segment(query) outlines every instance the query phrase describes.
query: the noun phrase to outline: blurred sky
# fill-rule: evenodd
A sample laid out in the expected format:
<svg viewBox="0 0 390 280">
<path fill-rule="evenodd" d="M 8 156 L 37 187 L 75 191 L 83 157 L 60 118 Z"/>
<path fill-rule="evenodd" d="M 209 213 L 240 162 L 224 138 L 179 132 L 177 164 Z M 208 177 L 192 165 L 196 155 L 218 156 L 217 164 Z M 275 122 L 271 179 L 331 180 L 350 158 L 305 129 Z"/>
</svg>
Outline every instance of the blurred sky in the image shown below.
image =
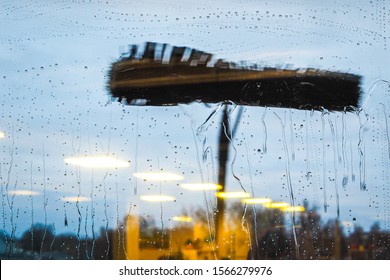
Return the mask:
<svg viewBox="0 0 390 280">
<path fill-rule="evenodd" d="M 288 68 L 316 68 L 362 75 L 363 96 L 360 111 L 355 113 L 334 113 L 308 112 L 295 110 L 245 107 L 232 143 L 231 158 L 235 157 L 229 168 L 227 190 L 239 190 L 242 186 L 256 196 L 290 202 L 290 192 L 294 192 L 295 204 L 302 204 L 304 200 L 317 207 L 325 219 L 334 219 L 339 204 L 341 220 L 347 225 L 359 224 L 368 229 L 377 220 L 383 229 L 390 229 L 389 216 L 390 210 L 389 169 L 390 151 L 388 126 L 389 116 L 389 38 L 390 4 L 386 1 L 190 1 L 186 0 L 150 1 L 42 1 L 0 0 L 0 85 L 1 106 L 0 130 L 6 134 L 0 141 L 1 164 L 2 220 L 3 229 L 19 235 L 37 221 L 52 224 L 58 233 L 66 231 L 76 232 L 81 224 L 85 235 L 102 226 L 114 227 L 127 212 L 153 216 L 159 225 L 170 226 L 170 217 L 198 207 L 214 207 L 215 199 L 212 192 L 195 193 L 179 188 L 180 182 L 150 183 L 134 178 L 133 172 L 164 170 L 182 174 L 185 182 L 216 182 L 219 122 L 222 114 L 217 114 L 207 123 L 201 126 L 219 104 L 197 104 L 155 108 L 125 106 L 110 99 L 107 87 L 110 64 L 118 59 L 129 45 L 152 41 L 192 47 L 212 53 L 229 61 L 247 61 L 261 65 Z M 130 162 L 130 167 L 125 169 L 93 170 L 65 164 L 66 157 L 104 154 Z M 176 195 L 176 202 L 153 204 L 139 201 L 139 195 L 158 193 Z M 10 192 L 16 190 L 33 190 L 37 196 L 13 196 Z M 64 197 L 85 196 L 88 201 L 77 203 L 65 202 Z M 234 123 L 239 109 L 233 107 L 229 118 Z M 289 173 L 291 177 L 291 185 L 286 181 Z M 335 200 L 337 191 L 340 197 L 339 203 Z M 65 215 L 70 223 L 65 227 Z M 365 183 L 367 190 L 360 190 Z"/>
</svg>

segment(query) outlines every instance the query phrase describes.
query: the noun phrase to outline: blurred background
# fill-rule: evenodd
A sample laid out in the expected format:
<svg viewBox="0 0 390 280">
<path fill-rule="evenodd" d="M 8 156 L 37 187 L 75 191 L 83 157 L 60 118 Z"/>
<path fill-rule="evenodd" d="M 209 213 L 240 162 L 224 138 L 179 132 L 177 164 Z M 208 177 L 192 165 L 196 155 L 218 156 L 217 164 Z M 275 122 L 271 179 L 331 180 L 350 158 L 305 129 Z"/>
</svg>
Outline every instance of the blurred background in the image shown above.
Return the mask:
<svg viewBox="0 0 390 280">
<path fill-rule="evenodd" d="M 0 80 L 0 152 L 1 218 L 0 251 L 1 259 L 390 259 L 390 211 L 389 166 L 390 162 L 389 115 L 389 39 L 390 3 L 386 1 L 334 1 L 321 3 L 310 1 L 162 1 L 15 1 L 2 0 L 0 4 Z M 107 88 L 111 64 L 128 51 L 130 44 L 143 44 L 147 40 L 203 50 L 228 61 L 288 69 L 311 68 L 362 75 L 360 108 L 353 112 L 302 111 L 293 109 L 237 106 L 229 106 L 229 121 L 234 128 L 226 174 L 225 190 L 236 194 L 225 198 L 224 225 L 216 243 L 218 157 L 222 104 L 197 103 L 167 107 L 127 106 L 111 98 Z"/>
</svg>

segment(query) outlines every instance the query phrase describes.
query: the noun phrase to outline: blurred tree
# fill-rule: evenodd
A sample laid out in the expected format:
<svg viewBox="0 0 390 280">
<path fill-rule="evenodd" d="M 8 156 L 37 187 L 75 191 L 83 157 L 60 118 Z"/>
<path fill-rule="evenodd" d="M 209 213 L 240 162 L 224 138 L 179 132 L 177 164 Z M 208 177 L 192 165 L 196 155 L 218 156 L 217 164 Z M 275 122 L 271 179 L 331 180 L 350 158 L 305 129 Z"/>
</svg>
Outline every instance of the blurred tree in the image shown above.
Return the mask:
<svg viewBox="0 0 390 280">
<path fill-rule="evenodd" d="M 49 251 L 54 238 L 54 231 L 53 226 L 49 225 L 45 225 L 40 223 L 35 224 L 29 229 L 25 231 L 19 241 L 20 246 L 25 250 L 29 250 L 35 252 L 44 252 Z"/>
</svg>

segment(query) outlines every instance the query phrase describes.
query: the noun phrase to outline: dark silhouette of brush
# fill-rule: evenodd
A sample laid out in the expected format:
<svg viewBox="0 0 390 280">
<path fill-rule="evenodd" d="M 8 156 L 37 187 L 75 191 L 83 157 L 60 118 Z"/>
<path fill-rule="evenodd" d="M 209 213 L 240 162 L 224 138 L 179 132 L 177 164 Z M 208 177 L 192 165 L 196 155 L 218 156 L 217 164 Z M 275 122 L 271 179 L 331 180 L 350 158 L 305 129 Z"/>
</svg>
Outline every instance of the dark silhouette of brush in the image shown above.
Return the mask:
<svg viewBox="0 0 390 280">
<path fill-rule="evenodd" d="M 143 46 L 130 46 L 128 55 L 113 64 L 110 73 L 109 89 L 113 97 L 124 100 L 130 105 L 164 106 L 195 102 L 211 103 L 230 102 L 240 105 L 291 108 L 311 110 L 350 111 L 358 108 L 361 91 L 360 86 L 360 76 L 346 73 L 334 72 L 312 69 L 294 69 L 262 68 L 256 65 L 251 66 L 239 65 L 214 58 L 211 54 L 186 47 L 171 47 L 167 45 L 148 42 Z"/>
</svg>

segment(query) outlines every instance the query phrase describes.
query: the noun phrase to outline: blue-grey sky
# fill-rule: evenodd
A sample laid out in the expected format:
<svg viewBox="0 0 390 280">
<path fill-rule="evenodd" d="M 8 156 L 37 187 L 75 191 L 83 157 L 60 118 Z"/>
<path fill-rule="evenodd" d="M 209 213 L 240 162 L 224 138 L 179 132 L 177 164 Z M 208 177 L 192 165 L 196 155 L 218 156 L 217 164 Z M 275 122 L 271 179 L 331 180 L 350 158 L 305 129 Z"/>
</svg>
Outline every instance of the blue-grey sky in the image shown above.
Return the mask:
<svg viewBox="0 0 390 280">
<path fill-rule="evenodd" d="M 81 195 L 93 200 L 79 203 L 86 233 L 91 230 L 92 220 L 97 228 L 103 225 L 116 226 L 117 217 L 121 219 L 127 211 L 153 216 L 164 221 L 186 209 L 215 204 L 213 193 L 193 193 L 178 187 L 179 182 L 148 183 L 131 176 L 136 171 L 156 171 L 161 169 L 182 174 L 185 182 L 216 182 L 217 146 L 220 114 L 215 116 L 197 136 L 198 129 L 218 105 L 195 104 L 164 108 L 124 106 L 110 99 L 106 90 L 109 67 L 129 45 L 151 41 L 188 46 L 210 52 L 229 61 L 247 61 L 263 65 L 293 68 L 310 67 L 361 75 L 363 95 L 361 113 L 328 113 L 266 108 L 245 108 L 232 145 L 236 151 L 236 159 L 230 168 L 227 186 L 229 190 L 241 190 L 240 182 L 234 178 L 233 173 L 239 178 L 244 188 L 255 195 L 289 202 L 289 191 L 293 191 L 296 205 L 306 200 L 317 206 L 324 218 L 336 218 L 336 189 L 340 196 L 341 220 L 352 224 L 352 220 L 367 228 L 377 220 L 384 229 L 389 229 L 389 173 L 390 151 L 387 123 L 389 119 L 389 31 L 390 12 L 388 3 L 381 1 L 221 1 L 155 1 L 40 1 L 2 1 L 0 5 L 0 91 L 1 104 L 0 131 L 5 132 L 5 138 L 0 138 L 2 203 L 2 225 L 8 233 L 13 227 L 19 235 L 34 222 L 54 224 L 57 232 L 76 231 L 79 220 L 76 204 L 62 201 L 64 197 Z M 66 165 L 65 157 L 108 154 L 131 163 L 129 168 L 113 170 L 93 170 Z M 139 195 L 161 193 L 176 195 L 176 202 L 152 205 L 139 200 Z M 14 190 L 34 190 L 38 195 L 31 197 L 9 195 Z M 202 153 L 208 146 L 207 159 L 203 162 Z M 234 123 L 238 107 L 229 116 Z M 291 176 L 291 190 L 286 179 L 288 172 Z M 366 182 L 367 191 L 361 191 L 361 182 Z M 64 227 L 65 214 L 69 220 L 69 228 Z M 348 178 L 348 184 L 342 187 L 343 177 Z M 329 206 L 326 214 L 323 207 L 325 200 Z"/>
</svg>

